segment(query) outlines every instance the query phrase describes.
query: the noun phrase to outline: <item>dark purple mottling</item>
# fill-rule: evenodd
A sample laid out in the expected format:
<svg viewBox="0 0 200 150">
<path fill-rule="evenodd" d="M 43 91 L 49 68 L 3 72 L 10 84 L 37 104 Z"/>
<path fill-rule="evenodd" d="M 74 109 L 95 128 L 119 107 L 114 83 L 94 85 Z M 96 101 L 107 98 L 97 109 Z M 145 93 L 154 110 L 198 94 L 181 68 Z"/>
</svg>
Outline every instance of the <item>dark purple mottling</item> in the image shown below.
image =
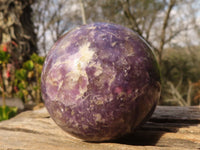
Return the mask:
<svg viewBox="0 0 200 150">
<path fill-rule="evenodd" d="M 161 90 L 160 85 L 160 75 L 158 65 L 152 52 L 146 43 L 135 33 L 131 30 L 118 25 L 106 23 L 93 23 L 95 24 L 86 25 L 72 30 L 59 39 L 52 48 L 47 57 L 43 68 L 41 80 L 42 94 L 46 106 L 53 120 L 65 131 L 75 136 L 87 141 L 102 141 L 114 139 L 134 131 L 138 126 L 149 118 L 153 112 L 159 99 Z"/>
</svg>

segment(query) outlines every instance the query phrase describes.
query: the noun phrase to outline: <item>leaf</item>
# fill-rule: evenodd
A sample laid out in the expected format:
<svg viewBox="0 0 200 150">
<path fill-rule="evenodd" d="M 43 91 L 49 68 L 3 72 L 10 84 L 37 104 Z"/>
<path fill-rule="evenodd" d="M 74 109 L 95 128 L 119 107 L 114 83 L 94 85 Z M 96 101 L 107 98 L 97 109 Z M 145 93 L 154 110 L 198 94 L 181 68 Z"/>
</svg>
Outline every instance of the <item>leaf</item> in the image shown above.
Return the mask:
<svg viewBox="0 0 200 150">
<path fill-rule="evenodd" d="M 40 75 L 42 73 L 43 65 L 38 64 L 37 67 L 37 71 Z"/>
<path fill-rule="evenodd" d="M 26 88 L 26 84 L 24 82 L 20 82 L 18 85 L 18 87 L 21 91 L 22 90 Z"/>
<path fill-rule="evenodd" d="M 15 76 L 18 80 L 26 80 L 27 78 L 27 70 L 23 69 L 20 69 L 16 71 Z"/>
<path fill-rule="evenodd" d="M 18 93 L 18 97 L 19 95 L 20 99 L 23 99 L 24 97 L 24 95 L 21 89 Z"/>
<path fill-rule="evenodd" d="M 42 57 L 34 53 L 33 55 L 32 53 L 31 59 L 34 63 L 41 64 L 41 66 L 44 62 L 44 57 Z"/>
<path fill-rule="evenodd" d="M 34 67 L 34 64 L 32 60 L 30 60 L 26 61 L 23 65 L 23 68 L 29 71 L 32 71 Z"/>
<path fill-rule="evenodd" d="M 0 121 L 9 119 L 17 114 L 17 112 L 18 108 L 16 107 L 2 106 L 0 106 Z"/>
<path fill-rule="evenodd" d="M 9 53 L 2 51 L 0 51 L 0 62 L 3 63 L 7 63 L 8 62 L 10 57 Z"/>
<path fill-rule="evenodd" d="M 38 86 L 34 86 L 33 88 L 35 91 L 39 89 L 39 87 Z"/>
</svg>

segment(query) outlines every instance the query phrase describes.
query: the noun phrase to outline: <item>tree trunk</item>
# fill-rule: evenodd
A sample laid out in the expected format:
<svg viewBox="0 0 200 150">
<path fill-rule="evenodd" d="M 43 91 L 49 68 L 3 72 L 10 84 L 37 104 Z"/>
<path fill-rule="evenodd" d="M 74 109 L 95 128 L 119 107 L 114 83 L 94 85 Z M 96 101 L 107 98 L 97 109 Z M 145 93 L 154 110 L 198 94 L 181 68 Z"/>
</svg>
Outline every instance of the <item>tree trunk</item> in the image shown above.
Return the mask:
<svg viewBox="0 0 200 150">
<path fill-rule="evenodd" d="M 160 39 L 159 52 L 158 57 L 158 61 L 161 66 L 163 52 L 164 46 L 166 43 L 166 31 L 168 24 L 170 16 L 172 9 L 175 5 L 176 4 L 176 0 L 170 0 L 168 8 L 166 13 L 164 19 L 161 32 Z"/>
<path fill-rule="evenodd" d="M 84 4 L 83 0 L 79 0 L 80 2 L 81 9 L 82 19 L 82 23 L 85 24 L 86 24 L 86 20 L 85 11 Z"/>
<path fill-rule="evenodd" d="M 10 53 L 11 57 L 10 61 L 12 61 L 11 63 L 17 68 L 19 68 L 22 64 L 22 63 L 28 59 L 29 59 L 30 55 L 35 52 L 37 53 L 36 39 L 36 35 L 34 32 L 34 27 L 33 23 L 31 19 L 32 11 L 31 4 L 35 1 L 33 0 L 1 0 L 0 3 L 0 44 L 7 44 L 9 48 L 8 49 L 9 54 Z"/>
</svg>

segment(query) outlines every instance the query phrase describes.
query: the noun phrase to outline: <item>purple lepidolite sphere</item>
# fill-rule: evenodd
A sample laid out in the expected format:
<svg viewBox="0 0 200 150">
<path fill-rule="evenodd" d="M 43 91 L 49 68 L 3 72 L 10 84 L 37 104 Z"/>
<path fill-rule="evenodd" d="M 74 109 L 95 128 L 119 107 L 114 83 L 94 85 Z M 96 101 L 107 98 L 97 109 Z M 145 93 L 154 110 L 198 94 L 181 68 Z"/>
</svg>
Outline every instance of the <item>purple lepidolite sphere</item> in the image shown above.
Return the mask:
<svg viewBox="0 0 200 150">
<path fill-rule="evenodd" d="M 51 49 L 45 61 L 42 73 L 41 82 L 42 95 L 45 102 L 46 107 L 54 121 L 65 131 L 75 136 L 87 141 L 102 141 L 115 139 L 133 131 L 137 127 L 151 116 L 160 97 L 160 72 L 155 58 L 151 50 L 144 40 L 131 30 L 122 26 L 108 23 L 96 23 L 88 25 L 82 26 L 68 32 L 57 41 Z"/>
</svg>

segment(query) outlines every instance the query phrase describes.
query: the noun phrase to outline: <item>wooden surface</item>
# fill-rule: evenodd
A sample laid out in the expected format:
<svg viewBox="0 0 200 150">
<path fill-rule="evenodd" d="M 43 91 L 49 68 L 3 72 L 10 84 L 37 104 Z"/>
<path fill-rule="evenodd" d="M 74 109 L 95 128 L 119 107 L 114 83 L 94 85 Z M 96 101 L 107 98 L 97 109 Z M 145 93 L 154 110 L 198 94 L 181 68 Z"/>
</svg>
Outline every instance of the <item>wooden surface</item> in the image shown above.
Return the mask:
<svg viewBox="0 0 200 150">
<path fill-rule="evenodd" d="M 23 112 L 14 118 L 6 121 L 0 122 L 0 149 L 7 150 L 166 150 L 185 150 L 200 149 L 200 107 L 170 107 L 158 106 L 151 119 L 133 134 L 124 137 L 115 141 L 98 143 L 90 143 L 82 141 L 71 136 L 60 129 L 52 120 L 47 112 L 45 108 L 39 109 L 39 110 Z"/>
</svg>

